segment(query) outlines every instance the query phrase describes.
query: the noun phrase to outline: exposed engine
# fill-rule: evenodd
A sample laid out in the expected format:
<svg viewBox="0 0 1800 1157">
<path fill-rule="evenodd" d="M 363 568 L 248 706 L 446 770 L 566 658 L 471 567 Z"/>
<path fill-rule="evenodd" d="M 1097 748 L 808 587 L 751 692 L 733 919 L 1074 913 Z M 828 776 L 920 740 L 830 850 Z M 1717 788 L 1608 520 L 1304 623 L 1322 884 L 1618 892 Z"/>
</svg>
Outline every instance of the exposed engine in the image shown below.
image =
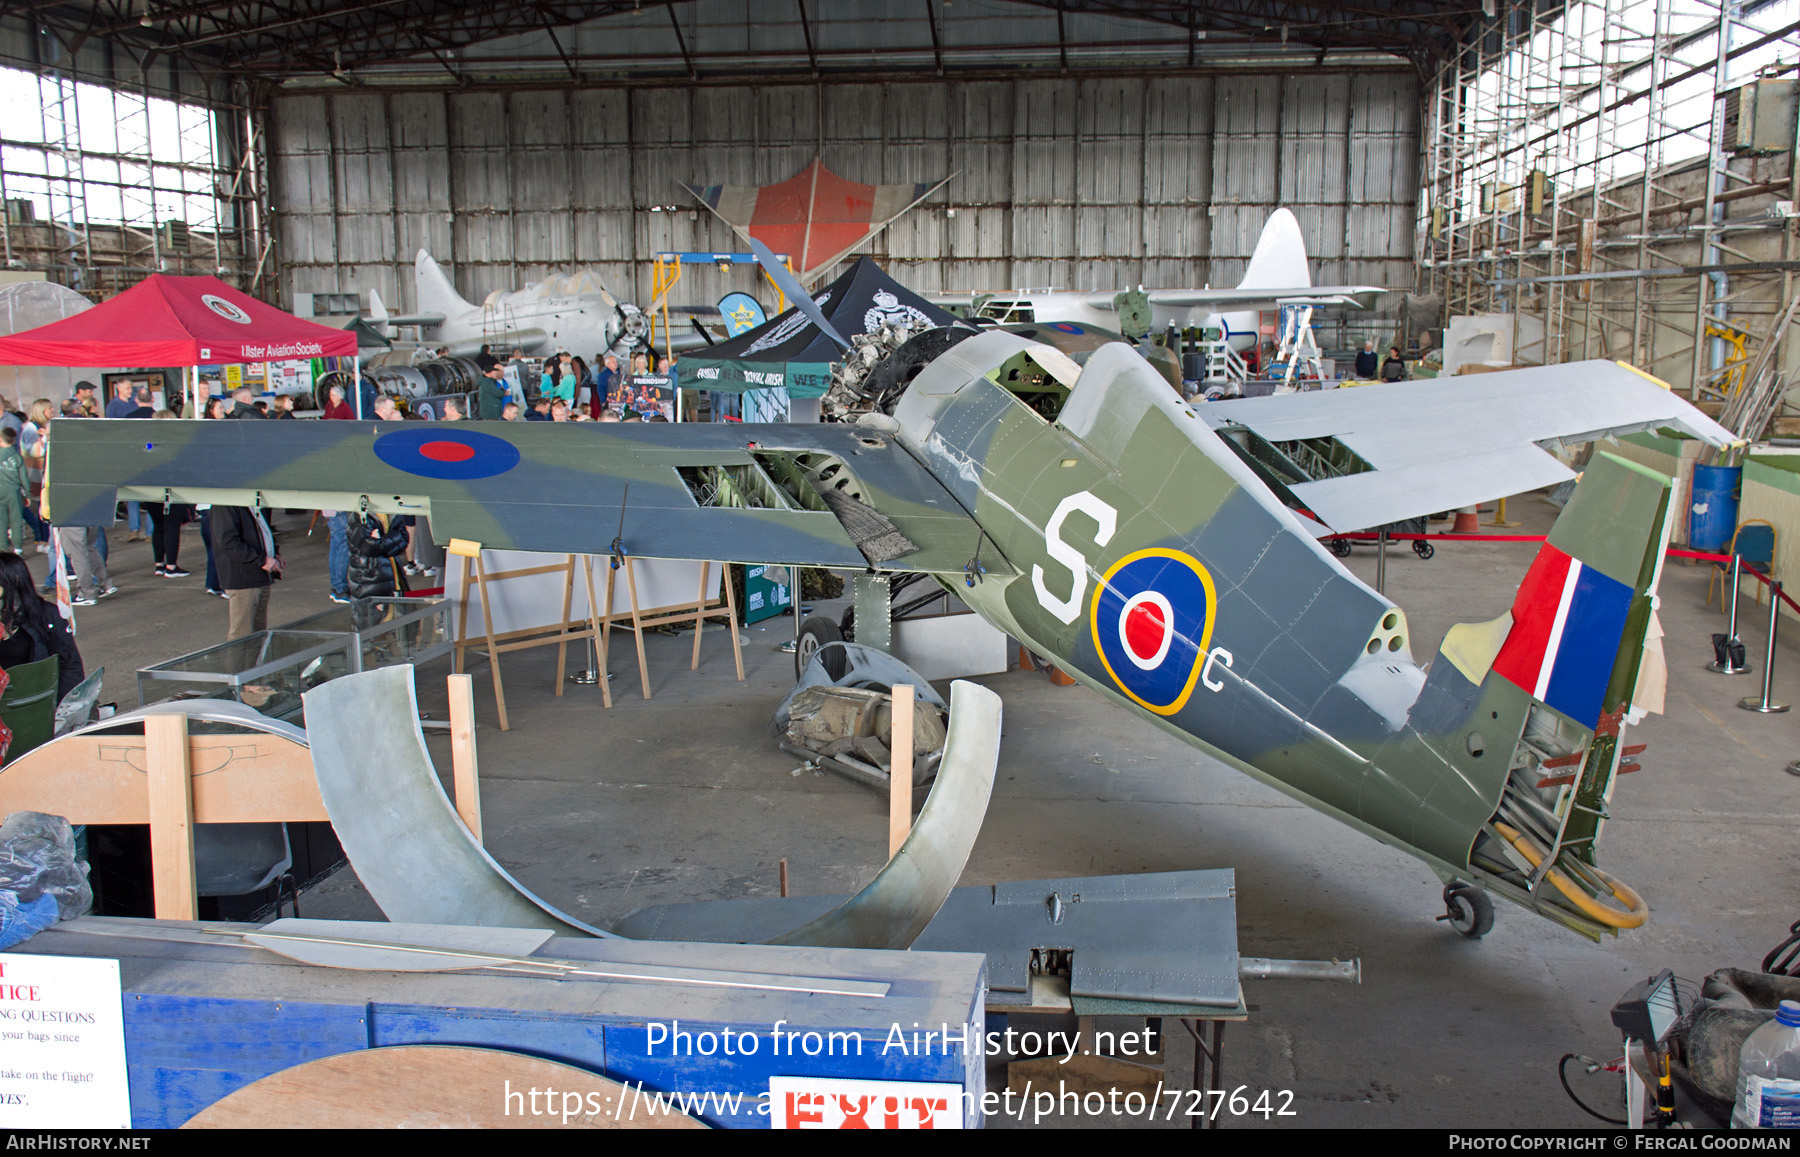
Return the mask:
<svg viewBox="0 0 1800 1157">
<path fill-rule="evenodd" d="M 946 350 L 978 331 L 960 326 L 938 327 L 919 331 L 884 324 L 872 333 L 853 335 L 851 348 L 831 369 L 832 383 L 821 402 L 824 420 L 849 422 L 869 412 L 890 413 L 914 377 Z"/>
</svg>

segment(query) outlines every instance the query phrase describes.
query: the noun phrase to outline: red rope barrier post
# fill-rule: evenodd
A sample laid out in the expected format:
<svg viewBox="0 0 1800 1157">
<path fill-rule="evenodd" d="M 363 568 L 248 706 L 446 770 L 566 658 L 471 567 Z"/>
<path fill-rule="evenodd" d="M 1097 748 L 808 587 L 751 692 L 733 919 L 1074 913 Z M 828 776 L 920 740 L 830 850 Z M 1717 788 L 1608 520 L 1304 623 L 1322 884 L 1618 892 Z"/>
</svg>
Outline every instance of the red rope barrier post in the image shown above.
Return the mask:
<svg viewBox="0 0 1800 1157">
<path fill-rule="evenodd" d="M 1771 699 L 1773 664 L 1776 642 L 1780 600 L 1785 597 L 1782 592 L 1781 583 L 1772 583 L 1772 591 L 1776 597 L 1771 598 L 1765 658 L 1765 670 L 1761 697 L 1748 697 L 1741 700 L 1739 706 L 1744 709 L 1766 714 L 1784 713 L 1790 710 L 1789 704 L 1774 703 Z"/>
<path fill-rule="evenodd" d="M 1738 594 L 1740 577 L 1741 557 L 1734 554 L 1732 558 L 1729 593 L 1724 596 L 1729 599 L 1729 619 L 1727 632 L 1723 635 L 1712 635 L 1716 656 L 1715 662 L 1707 664 L 1706 669 L 1720 674 L 1733 675 L 1748 673 L 1751 668 L 1743 661 L 1744 649 L 1738 635 Z"/>
</svg>

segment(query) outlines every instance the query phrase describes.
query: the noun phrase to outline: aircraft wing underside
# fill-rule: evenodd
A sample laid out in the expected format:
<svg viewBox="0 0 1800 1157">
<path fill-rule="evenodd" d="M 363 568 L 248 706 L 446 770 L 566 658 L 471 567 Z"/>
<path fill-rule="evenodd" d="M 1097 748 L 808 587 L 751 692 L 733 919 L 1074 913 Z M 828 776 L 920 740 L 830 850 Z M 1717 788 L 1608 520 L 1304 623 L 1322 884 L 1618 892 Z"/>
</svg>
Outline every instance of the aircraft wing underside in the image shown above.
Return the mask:
<svg viewBox="0 0 1800 1157">
<path fill-rule="evenodd" d="M 972 517 L 908 452 L 883 433 L 848 426 L 806 425 L 310 421 L 306 422 L 59 420 L 51 440 L 48 481 L 53 519 L 67 525 L 108 525 L 116 500 L 167 501 L 428 514 L 435 539 L 466 538 L 490 548 L 604 554 L 618 537 L 624 550 L 636 556 L 959 573 L 976 552 L 980 533 Z M 1012 573 L 990 547 L 981 560 L 991 573 Z"/>
<path fill-rule="evenodd" d="M 1364 529 L 1553 485 L 1576 475 L 1551 449 L 1630 432 L 1668 427 L 1723 448 L 1737 438 L 1667 389 L 1644 390 L 1646 375 L 1621 363 L 1598 360 L 1427 381 L 1391 383 L 1209 403 L 1197 407 L 1201 417 L 1232 444 L 1272 487 L 1336 532 Z"/>
</svg>

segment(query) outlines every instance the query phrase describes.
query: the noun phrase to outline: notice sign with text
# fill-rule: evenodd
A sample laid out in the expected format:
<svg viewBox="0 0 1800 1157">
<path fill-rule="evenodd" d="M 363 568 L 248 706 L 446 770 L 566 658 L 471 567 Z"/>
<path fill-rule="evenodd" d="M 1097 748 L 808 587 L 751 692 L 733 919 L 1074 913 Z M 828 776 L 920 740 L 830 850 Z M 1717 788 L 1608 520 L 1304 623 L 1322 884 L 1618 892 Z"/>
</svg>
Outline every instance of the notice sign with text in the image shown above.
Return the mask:
<svg viewBox="0 0 1800 1157">
<path fill-rule="evenodd" d="M 0 1128 L 130 1128 L 130 1113 L 122 1019 L 120 971 L 117 960 L 0 953 Z"/>
<path fill-rule="evenodd" d="M 963 1128 L 963 1087 L 949 1083 L 772 1076 L 768 1079 L 772 1129 L 880 1129 L 899 1130 Z"/>
</svg>

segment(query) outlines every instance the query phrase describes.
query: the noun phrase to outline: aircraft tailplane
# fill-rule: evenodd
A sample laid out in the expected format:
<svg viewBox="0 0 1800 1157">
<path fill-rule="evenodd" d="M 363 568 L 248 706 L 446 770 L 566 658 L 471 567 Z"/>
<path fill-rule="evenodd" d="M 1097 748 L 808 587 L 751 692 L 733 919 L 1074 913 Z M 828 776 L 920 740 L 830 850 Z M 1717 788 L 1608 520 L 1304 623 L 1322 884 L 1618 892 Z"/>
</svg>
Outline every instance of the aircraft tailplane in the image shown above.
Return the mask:
<svg viewBox="0 0 1800 1157">
<path fill-rule="evenodd" d="M 1263 230 L 1239 286 L 1244 289 L 1304 287 L 1312 285 L 1304 240 L 1294 214 L 1286 208 L 1278 208 L 1272 213 Z"/>
<path fill-rule="evenodd" d="M 1475 837 L 1468 864 L 1489 888 L 1591 937 L 1640 926 L 1649 914 L 1641 897 L 1595 864 L 1595 849 L 1617 775 L 1637 767 L 1620 738 L 1624 725 L 1662 707 L 1666 675 L 1654 602 L 1669 534 L 1672 483 L 1660 474 L 1606 453 L 1597 453 L 1535 558 L 1508 613 L 1489 623 L 1457 625 L 1447 633 L 1428 681 L 1440 688 L 1432 743 L 1459 760 L 1464 752 L 1505 778 L 1495 812 Z M 1458 699 L 1467 711 L 1442 710 Z"/>
<path fill-rule="evenodd" d="M 418 311 L 423 314 L 439 314 L 446 318 L 474 311 L 477 307 L 460 296 L 447 276 L 432 256 L 425 249 L 419 249 L 415 259 L 415 274 Z"/>
</svg>

